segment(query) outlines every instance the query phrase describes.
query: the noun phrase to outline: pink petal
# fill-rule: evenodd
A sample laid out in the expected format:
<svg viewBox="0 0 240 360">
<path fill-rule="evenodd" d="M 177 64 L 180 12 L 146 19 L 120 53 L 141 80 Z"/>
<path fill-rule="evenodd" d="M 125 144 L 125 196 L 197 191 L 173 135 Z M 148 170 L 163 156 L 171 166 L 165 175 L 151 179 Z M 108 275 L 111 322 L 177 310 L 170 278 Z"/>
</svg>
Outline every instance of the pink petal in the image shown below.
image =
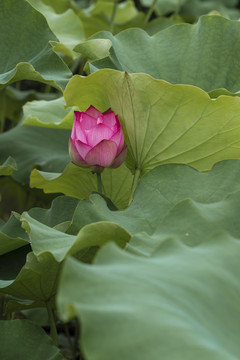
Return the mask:
<svg viewBox="0 0 240 360">
<path fill-rule="evenodd" d="M 72 140 L 70 136 L 69 143 L 69 151 L 70 157 L 72 161 L 75 165 L 77 165 L 81 167 L 89 167 L 80 155 L 77 150 L 73 140 Z"/>
<path fill-rule="evenodd" d="M 87 154 L 91 149 L 92 148 L 88 145 L 80 141 L 81 140 L 76 140 L 75 142 L 75 146 L 77 151 L 82 158 L 85 159 Z"/>
<path fill-rule="evenodd" d="M 116 122 L 116 118 L 114 112 L 111 111 L 103 115 L 103 120 L 104 124 L 111 128 L 113 128 L 115 126 Z"/>
<path fill-rule="evenodd" d="M 123 162 L 125 159 L 127 152 L 127 145 L 125 145 L 125 147 L 123 149 L 115 159 L 111 166 L 109 167 L 113 168 L 116 168 L 120 166 Z"/>
<path fill-rule="evenodd" d="M 103 124 L 99 124 L 94 128 L 90 130 L 86 130 L 85 132 L 87 136 L 87 142 L 92 148 L 103 140 L 108 140 L 112 137 L 114 133 L 113 132 L 110 128 Z"/>
<path fill-rule="evenodd" d="M 84 113 L 81 113 L 81 117 L 80 122 L 82 131 L 83 130 L 88 130 L 94 128 L 97 124 L 97 120 L 93 117 L 88 114 Z"/>
<path fill-rule="evenodd" d="M 117 154 L 119 154 L 122 149 L 124 142 L 124 138 L 123 133 L 121 128 L 117 131 L 118 132 L 114 134 L 110 140 L 115 142 L 118 148 L 117 149 Z"/>
<path fill-rule="evenodd" d="M 115 143 L 115 142 L 110 141 L 106 140 L 103 140 L 88 152 L 87 156 L 86 156 L 85 160 L 90 166 L 94 166 L 109 167 L 112 163 L 117 153 L 117 147 Z"/>
<path fill-rule="evenodd" d="M 76 130 L 77 124 L 78 124 L 80 120 L 81 112 L 77 111 L 74 111 L 74 117 L 72 130 L 71 135 L 71 137 L 73 140 L 76 139 Z"/>
<path fill-rule="evenodd" d="M 85 111 L 85 114 L 87 114 L 91 116 L 96 119 L 101 115 L 102 115 L 102 113 L 92 105 Z"/>
</svg>

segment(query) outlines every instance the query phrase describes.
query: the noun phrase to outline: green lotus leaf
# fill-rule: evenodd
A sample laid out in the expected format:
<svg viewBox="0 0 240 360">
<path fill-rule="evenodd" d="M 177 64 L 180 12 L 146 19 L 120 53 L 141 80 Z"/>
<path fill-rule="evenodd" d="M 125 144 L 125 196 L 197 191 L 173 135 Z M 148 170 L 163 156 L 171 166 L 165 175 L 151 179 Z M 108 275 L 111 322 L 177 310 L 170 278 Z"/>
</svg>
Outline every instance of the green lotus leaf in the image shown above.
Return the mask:
<svg viewBox="0 0 240 360">
<path fill-rule="evenodd" d="M 1 48 L 0 71 L 0 88 L 4 88 L 9 84 L 23 79 L 39 81 L 52 86 L 62 91 L 71 76 L 70 71 L 58 55 L 54 53 L 49 42 L 50 40 L 54 41 L 58 41 L 57 37 L 50 30 L 44 17 L 27 2 L 23 0 L 2 0 L 0 6 L 0 40 Z"/>
<path fill-rule="evenodd" d="M 27 183 L 29 182 L 29 176 L 32 168 L 37 166 L 39 168 L 46 171 L 62 171 L 69 161 L 68 146 L 68 140 L 70 135 L 70 131 L 64 130 L 47 129 L 36 127 L 25 127 L 19 125 L 14 128 L 0 135 L 0 162 L 4 162 L 9 155 L 13 157 L 17 164 L 18 171 L 13 172 L 11 176 L 18 182 Z"/>
<path fill-rule="evenodd" d="M 190 167 L 183 165 L 168 165 L 160 166 L 151 171 L 142 178 L 135 192 L 133 200 L 129 207 L 121 211 L 111 211 L 101 197 L 95 194 L 91 196 L 90 201 L 80 201 L 75 210 L 68 233 L 77 234 L 81 228 L 93 222 L 112 221 L 125 229 L 133 235 L 144 233 L 159 238 L 160 234 L 178 235 L 187 241 L 195 240 L 194 233 L 199 235 L 199 231 L 205 236 L 205 230 L 211 232 L 215 229 L 221 229 L 229 232 L 234 236 L 240 235 L 240 231 L 237 218 L 239 209 L 238 204 L 240 185 L 238 180 L 240 175 L 240 160 L 231 160 L 217 163 L 209 173 L 201 173 Z M 139 236 L 134 243 L 134 247 L 140 247 L 141 240 Z M 206 225 L 201 222 L 207 219 L 209 220 Z M 189 214 L 184 217 L 184 213 Z M 200 229 L 197 233 L 198 226 Z M 175 211 L 177 215 L 174 217 Z"/>
<path fill-rule="evenodd" d="M 185 3 L 190 1 L 188 0 L 181 0 L 181 2 L 178 1 L 180 0 L 157 0 L 154 9 L 156 12 L 158 16 L 165 15 L 172 12 L 179 12 L 179 11 L 181 7 Z M 146 7 L 151 7 L 151 6 L 153 2 L 150 0 L 141 0 L 141 4 Z"/>
<path fill-rule="evenodd" d="M 79 199 L 88 199 L 92 191 L 97 191 L 97 179 L 88 168 L 87 170 L 70 163 L 64 170 L 63 173 L 49 173 L 36 170 L 36 169 L 32 171 L 30 179 L 30 186 L 43 189 L 45 193 L 56 193 L 60 192 L 66 195 L 78 198 Z M 116 207 L 121 209 L 127 207 L 130 197 L 130 193 L 133 177 L 128 168 L 123 164 L 122 166 L 116 169 L 105 169 L 102 175 L 103 194 L 110 198 Z"/>
<path fill-rule="evenodd" d="M 56 99 L 57 95 L 56 93 L 42 93 L 32 89 L 28 90 L 19 90 L 10 85 L 0 92 L 0 103 L 3 102 L 2 110 L 2 117 L 5 118 L 10 119 L 12 127 L 16 126 L 16 124 L 20 121 L 22 114 L 22 108 L 24 104 L 28 101 L 39 100 L 51 100 Z"/>
<path fill-rule="evenodd" d="M 197 24 L 180 24 L 172 26 L 151 36 L 141 29 L 127 29 L 114 36 L 110 33 L 106 32 L 101 32 L 93 36 L 91 39 L 109 39 L 112 43 L 112 47 L 109 55 L 102 59 L 93 61 L 89 64 L 90 72 L 105 68 L 111 68 L 124 71 L 131 73 L 137 73 L 144 72 L 156 78 L 165 80 L 174 84 L 189 84 L 197 86 L 208 92 L 220 88 L 224 88 L 233 93 L 239 91 L 240 87 L 240 76 L 236 59 L 240 54 L 240 44 L 238 40 L 240 28 L 240 22 L 228 20 L 220 16 L 202 16 L 199 20 Z M 85 53 L 87 46 L 87 42 L 85 45 Z M 91 41 L 88 46 L 91 47 Z"/>
<path fill-rule="evenodd" d="M 6 161 L 1 165 L 0 166 L 0 176 L 6 176 L 11 175 L 11 173 L 17 170 L 17 167 L 16 162 L 11 156 L 9 157 L 8 157 Z"/>
<path fill-rule="evenodd" d="M 67 259 L 62 271 L 57 298 L 58 309 L 61 316 L 65 321 L 77 315 L 81 320 L 83 330 L 81 340 L 84 353 L 88 359 L 103 360 L 107 358 L 118 360 L 126 359 L 177 360 L 203 360 L 222 360 L 237 359 L 240 351 L 239 338 L 240 325 L 239 320 L 240 313 L 239 296 L 240 289 L 238 276 L 240 269 L 238 254 L 240 250 L 240 241 L 221 231 L 210 238 L 202 238 L 200 244 L 193 247 L 185 245 L 177 238 L 163 240 L 151 257 L 135 256 L 123 251 L 112 244 L 107 245 L 99 251 L 93 265 L 88 265 L 71 258 Z M 231 334 L 230 339 L 226 334 Z"/>
<path fill-rule="evenodd" d="M 203 14 L 206 14 L 213 11 L 216 11 L 223 16 L 229 18 L 236 20 L 240 17 L 240 12 L 238 8 L 237 10 L 237 0 L 229 0 L 231 1 L 225 0 L 213 0 L 209 1 L 195 0 L 189 0 L 185 2 L 184 2 L 180 10 L 180 14 L 186 18 L 188 19 L 192 19 L 193 21 Z"/>
<path fill-rule="evenodd" d="M 23 125 L 38 126 L 52 128 L 56 128 L 60 127 L 63 129 L 71 129 L 73 121 L 73 113 L 74 109 L 64 109 L 65 102 L 64 98 L 60 96 L 60 98 L 49 101 L 43 100 L 39 100 L 33 101 L 26 103 L 23 107 Z"/>
<path fill-rule="evenodd" d="M 27 0 L 31 5 L 45 17 L 51 30 L 56 36 L 59 40 L 62 46 L 63 46 L 62 51 L 65 54 L 73 58 L 74 58 L 73 48 L 84 38 L 83 27 L 80 19 L 75 13 L 72 9 L 68 8 L 64 13 L 57 14 L 50 5 L 48 6 L 42 2 L 38 0 Z M 55 42 L 55 51 L 58 51 L 59 47 L 59 43 Z"/>
<path fill-rule="evenodd" d="M 146 32 L 151 36 L 162 30 L 163 30 L 170 26 L 184 22 L 182 18 L 177 16 L 165 17 L 163 17 L 159 16 L 147 24 L 147 26 L 145 29 Z"/>
<path fill-rule="evenodd" d="M 7 222 L 2 222 L 2 224 L 0 224 L 0 256 L 6 253 L 8 253 L 14 250 L 27 245 L 29 244 L 29 240 L 25 231 L 21 228 L 21 224 L 18 218 L 17 214 L 13 213 Z"/>
<path fill-rule="evenodd" d="M 42 0 L 44 4 L 45 4 L 52 7 L 54 9 L 56 13 L 63 13 L 67 11 L 70 7 L 70 0 Z"/>
<path fill-rule="evenodd" d="M 239 15 L 239 11 L 235 8 L 237 5 L 237 0 L 212 0 L 208 1 L 196 0 L 157 0 L 156 4 L 154 8 L 155 12 L 159 15 L 165 15 L 171 13 L 171 12 L 178 13 L 188 19 L 193 21 L 197 19 L 200 15 L 206 14 L 212 11 L 218 11 L 221 15 L 235 19 L 238 19 Z M 150 0 L 141 0 L 141 3 L 145 6 L 150 7 L 154 3 Z"/>
<path fill-rule="evenodd" d="M 18 320 L 0 321 L 0 330 L 1 334 L 0 345 L 0 357 L 3 359 L 36 360 L 42 359 L 47 360 L 64 360 L 64 358 L 61 354 L 58 348 L 55 346 L 50 338 L 42 328 L 30 321 L 26 320 L 20 320 L 16 319 Z M 24 343 L 24 346 L 20 346 L 19 343 Z"/>
<path fill-rule="evenodd" d="M 33 208 L 28 211 L 29 215 L 38 221 L 50 227 L 57 228 L 61 223 L 65 223 L 71 220 L 74 212 L 79 201 L 78 199 L 66 196 L 59 196 L 53 200 L 50 209 L 37 208 Z"/>
<path fill-rule="evenodd" d="M 102 58 L 109 55 L 109 49 L 111 48 L 112 44 L 111 40 L 107 39 L 90 39 L 92 40 L 85 41 L 80 44 L 77 45 L 74 49 L 75 51 L 85 55 L 83 56 L 91 60 L 101 59 Z"/>
<path fill-rule="evenodd" d="M 202 171 L 207 171 L 218 161 L 234 158 L 240 158 L 239 140 L 240 134 L 240 101 L 239 97 L 220 96 L 214 101 L 202 90 L 196 87 L 188 85 L 173 85 L 161 80 L 154 79 L 146 74 L 130 74 L 108 69 L 104 69 L 96 72 L 85 78 L 75 75 L 68 84 L 64 93 L 65 100 L 68 106 L 77 106 L 82 110 L 86 110 L 92 104 L 101 111 L 111 108 L 119 116 L 123 129 L 126 143 L 128 144 L 127 165 L 133 173 L 137 170 L 143 174 L 161 164 L 172 163 L 181 163 L 188 164 Z"/>
<path fill-rule="evenodd" d="M 47 302 L 56 295 L 57 283 L 61 264 L 55 260 L 52 254 L 48 252 L 45 252 L 36 257 L 32 252 L 28 252 L 22 259 L 22 263 L 12 269 L 13 263 L 9 263 L 11 253 L 1 257 L 1 261 L 6 263 L 1 264 L 0 275 L 0 292 L 18 297 L 24 299 Z M 13 255 L 17 262 L 16 251 Z"/>
<path fill-rule="evenodd" d="M 21 217 L 22 224 L 23 228 L 27 231 L 30 239 L 33 252 L 37 257 L 42 256 L 47 253 L 51 253 L 57 262 L 61 262 L 70 254 L 74 255 L 84 249 L 94 246 L 101 246 L 107 242 L 114 241 L 122 247 L 125 247 L 126 243 L 130 240 L 131 236 L 128 231 L 127 231 L 118 225 L 112 222 L 102 222 L 95 224 L 93 223 L 86 226 L 80 230 L 77 236 L 64 233 L 56 229 L 50 227 L 40 222 L 33 218 L 26 212 L 24 212 Z"/>
</svg>

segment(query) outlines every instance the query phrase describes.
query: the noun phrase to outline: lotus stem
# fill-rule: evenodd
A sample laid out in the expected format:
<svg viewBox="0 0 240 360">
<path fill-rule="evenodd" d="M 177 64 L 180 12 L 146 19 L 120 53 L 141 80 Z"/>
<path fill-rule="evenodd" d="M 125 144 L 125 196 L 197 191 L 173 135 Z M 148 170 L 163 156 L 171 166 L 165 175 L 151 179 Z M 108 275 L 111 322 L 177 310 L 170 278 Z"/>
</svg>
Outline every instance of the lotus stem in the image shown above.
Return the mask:
<svg viewBox="0 0 240 360">
<path fill-rule="evenodd" d="M 145 29 L 153 12 L 156 4 L 157 2 L 157 0 L 153 0 L 153 2 L 147 13 L 143 23 L 143 29 Z"/>
<path fill-rule="evenodd" d="M 101 173 L 99 172 L 95 173 L 97 174 L 97 188 L 99 193 L 102 194 L 102 188 Z"/>
<path fill-rule="evenodd" d="M 113 33 L 114 25 L 114 20 L 116 15 L 117 9 L 118 0 L 114 0 L 113 9 L 111 18 L 110 23 L 110 32 Z"/>
<path fill-rule="evenodd" d="M 45 303 L 47 304 L 46 305 L 48 313 L 50 325 L 50 335 L 56 347 L 58 346 L 58 336 L 56 326 L 55 320 L 52 307 L 49 301 Z"/>
</svg>

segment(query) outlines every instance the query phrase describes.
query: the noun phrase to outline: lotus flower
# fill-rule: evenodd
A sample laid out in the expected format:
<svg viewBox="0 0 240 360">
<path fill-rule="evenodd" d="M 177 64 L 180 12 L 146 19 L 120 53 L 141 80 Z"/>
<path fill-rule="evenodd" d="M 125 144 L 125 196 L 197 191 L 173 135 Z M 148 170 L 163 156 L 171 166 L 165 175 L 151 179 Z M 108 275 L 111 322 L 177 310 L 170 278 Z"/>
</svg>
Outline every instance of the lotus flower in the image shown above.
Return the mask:
<svg viewBox="0 0 240 360">
<path fill-rule="evenodd" d="M 69 152 L 73 163 L 81 167 L 90 167 L 94 173 L 95 172 L 99 173 L 103 171 L 105 167 L 117 168 L 121 165 L 125 158 L 127 150 L 127 144 L 124 148 L 124 137 L 118 116 L 110 109 L 103 113 L 102 113 L 93 106 L 92 105 L 84 112 L 74 111 L 74 119 L 72 131 L 69 141 Z"/>
</svg>

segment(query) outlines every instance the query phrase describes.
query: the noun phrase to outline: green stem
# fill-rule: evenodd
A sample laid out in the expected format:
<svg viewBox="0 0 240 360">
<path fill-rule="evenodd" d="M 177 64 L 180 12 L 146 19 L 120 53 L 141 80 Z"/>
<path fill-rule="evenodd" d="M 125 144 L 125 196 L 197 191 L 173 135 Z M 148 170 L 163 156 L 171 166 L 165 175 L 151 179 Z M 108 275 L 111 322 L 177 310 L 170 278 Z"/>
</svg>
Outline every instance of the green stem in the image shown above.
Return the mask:
<svg viewBox="0 0 240 360">
<path fill-rule="evenodd" d="M 56 347 L 57 345 L 58 347 L 58 336 L 57 332 L 56 325 L 55 321 L 52 307 L 49 301 L 45 303 L 47 304 L 46 305 L 48 313 L 50 324 L 50 335 Z"/>
<path fill-rule="evenodd" d="M 142 26 L 143 28 L 144 29 L 145 29 L 153 12 L 156 4 L 157 2 L 157 0 L 153 0 L 153 2 L 147 13 Z"/>
<path fill-rule="evenodd" d="M 5 100 L 5 92 L 6 91 L 2 90 L 0 92 L 0 132 L 1 134 L 4 130 L 5 122 L 5 109 L 6 105 Z"/>
<path fill-rule="evenodd" d="M 174 14 L 177 15 L 178 15 L 182 4 L 182 2 L 183 1 L 179 0 L 175 11 Z"/>
<path fill-rule="evenodd" d="M 132 185 L 130 198 L 129 201 L 129 206 L 130 204 L 131 203 L 133 199 L 134 193 L 138 184 L 139 179 L 141 174 L 141 170 L 138 168 L 137 167 L 134 175 L 134 176 Z"/>
<path fill-rule="evenodd" d="M 4 295 L 0 295 L 0 320 L 4 320 L 5 318 L 4 312 L 5 310 L 5 297 Z"/>
<path fill-rule="evenodd" d="M 102 184 L 101 177 L 101 173 L 97 172 L 96 175 L 97 173 L 97 188 L 99 193 L 102 194 Z"/>
<path fill-rule="evenodd" d="M 118 0 L 115 0 L 113 5 L 113 9 L 111 18 L 110 23 L 110 32 L 113 33 L 114 25 L 114 21 L 116 14 L 117 10 Z"/>
<path fill-rule="evenodd" d="M 77 353 L 78 345 L 80 333 L 80 327 L 78 319 L 75 319 L 75 336 L 74 341 L 73 350 L 75 354 Z"/>
</svg>

